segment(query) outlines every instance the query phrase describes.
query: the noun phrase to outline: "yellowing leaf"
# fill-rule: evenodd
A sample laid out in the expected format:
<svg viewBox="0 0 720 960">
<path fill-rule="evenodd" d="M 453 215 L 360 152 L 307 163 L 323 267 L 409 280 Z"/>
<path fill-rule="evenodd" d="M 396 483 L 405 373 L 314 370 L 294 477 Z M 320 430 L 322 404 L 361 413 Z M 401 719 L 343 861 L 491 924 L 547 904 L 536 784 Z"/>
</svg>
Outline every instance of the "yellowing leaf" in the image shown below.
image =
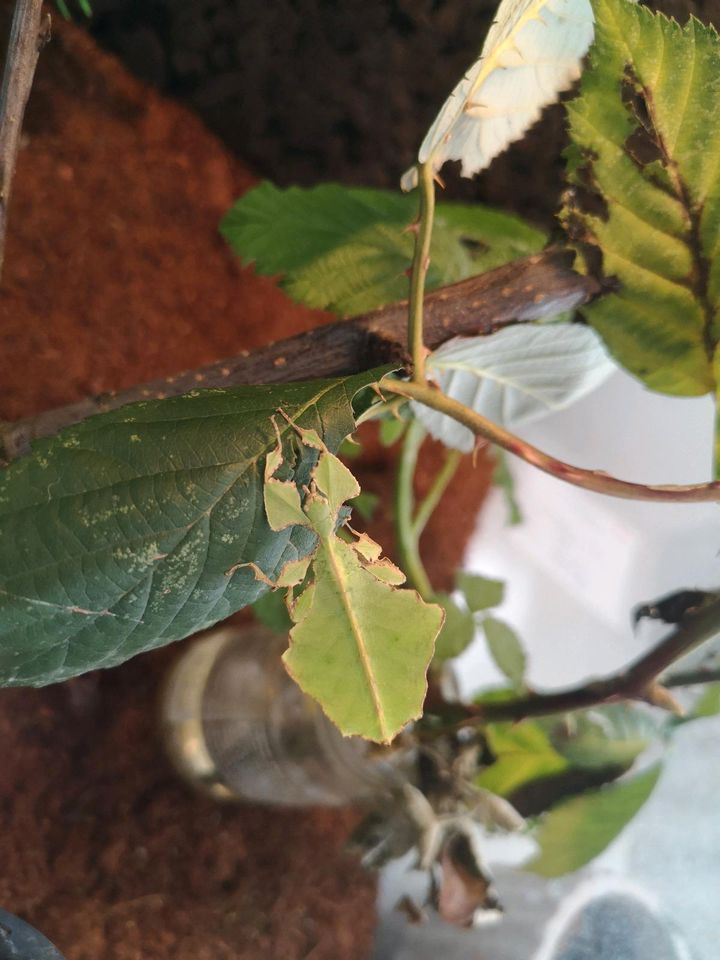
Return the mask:
<svg viewBox="0 0 720 960">
<path fill-rule="evenodd" d="M 477 60 L 451 93 L 422 143 L 418 159 L 421 164 L 431 163 L 434 170 L 439 170 L 447 160 L 461 160 L 463 176 L 470 177 L 482 170 L 513 141 L 519 139 L 538 118 L 543 107 L 552 102 L 579 77 L 581 61 L 593 38 L 593 13 L 589 0 L 503 0 Z M 412 177 L 407 174 L 402 184 L 405 189 L 412 185 Z"/>
<path fill-rule="evenodd" d="M 720 42 L 717 32 L 692 18 L 685 26 L 628 0 L 594 0 L 598 31 L 578 97 L 568 105 L 572 146 L 567 151 L 569 180 L 579 189 L 569 193 L 563 217 L 569 235 L 586 259 L 586 267 L 613 278 L 614 291 L 587 309 L 587 318 L 604 339 L 613 356 L 652 390 L 683 396 L 718 395 L 720 327 L 720 170 L 716 160 L 720 146 Z M 715 461 L 720 462 L 720 443 Z"/>
</svg>

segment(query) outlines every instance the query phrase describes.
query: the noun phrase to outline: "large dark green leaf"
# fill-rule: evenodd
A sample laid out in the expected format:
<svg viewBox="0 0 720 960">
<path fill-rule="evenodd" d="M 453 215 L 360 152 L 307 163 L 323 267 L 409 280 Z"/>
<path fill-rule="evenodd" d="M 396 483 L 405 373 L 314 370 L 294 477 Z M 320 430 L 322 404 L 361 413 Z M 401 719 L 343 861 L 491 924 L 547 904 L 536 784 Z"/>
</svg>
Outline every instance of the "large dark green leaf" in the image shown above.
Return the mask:
<svg viewBox="0 0 720 960">
<path fill-rule="evenodd" d="M 115 665 L 139 652 L 175 640 L 206 627 L 257 599 L 265 589 L 247 568 L 225 576 L 232 565 L 253 561 L 271 578 L 287 561 L 309 552 L 315 540 L 309 530 L 293 527 L 275 533 L 268 525 L 263 504 L 264 457 L 277 441 L 271 418 L 280 408 L 300 425 L 317 430 L 334 450 L 354 427 L 352 400 L 357 391 L 387 371 L 381 370 L 339 379 L 268 387 L 245 387 L 137 404 L 86 421 L 36 445 L 32 454 L 10 466 L 0 477 L 0 684 L 39 685 L 64 679 L 94 668 Z M 297 447 L 286 420 L 277 416 L 298 484 L 307 480 L 313 455 Z"/>
<path fill-rule="evenodd" d="M 300 302 L 346 314 L 359 313 L 408 296 L 408 270 L 413 256 L 414 238 L 408 228 L 417 215 L 417 199 L 400 193 L 327 184 L 306 190 L 295 187 L 283 190 L 265 182 L 243 196 L 224 219 L 220 229 L 237 254 L 263 274 L 283 274 L 282 283 L 289 295 Z M 541 250 L 545 236 L 516 217 L 478 205 L 470 206 L 442 203 L 437 208 L 427 287 L 447 284 L 490 269 L 512 259 Z"/>
</svg>

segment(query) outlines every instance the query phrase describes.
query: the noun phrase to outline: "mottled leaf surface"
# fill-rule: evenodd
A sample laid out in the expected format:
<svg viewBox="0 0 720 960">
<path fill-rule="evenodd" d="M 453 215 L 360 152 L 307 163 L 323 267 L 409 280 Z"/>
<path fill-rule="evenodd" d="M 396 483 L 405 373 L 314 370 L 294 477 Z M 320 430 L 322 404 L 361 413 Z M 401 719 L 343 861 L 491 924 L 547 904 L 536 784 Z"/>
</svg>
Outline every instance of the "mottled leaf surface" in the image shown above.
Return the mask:
<svg viewBox="0 0 720 960">
<path fill-rule="evenodd" d="M 716 31 L 691 18 L 686 27 L 629 0 L 595 0 L 597 32 L 590 65 L 583 78 L 580 95 L 568 105 L 572 145 L 568 153 L 570 179 L 580 189 L 564 212 L 565 225 L 581 251 L 600 251 L 603 274 L 617 280 L 618 290 L 587 308 L 587 316 L 619 361 L 654 390 L 677 395 L 700 395 L 717 390 L 718 309 L 720 294 L 720 41 Z"/>
<path fill-rule="evenodd" d="M 301 384 L 201 392 L 172 399 L 137 404 L 84 421 L 52 439 L 36 442 L 34 452 L 0 473 L 0 682 L 5 685 L 41 685 L 121 662 L 138 653 L 203 629 L 255 600 L 266 590 L 245 567 L 226 577 L 232 565 L 253 561 L 269 576 L 312 549 L 315 536 L 306 528 L 293 526 L 278 532 L 269 529 L 263 501 L 263 471 L 266 456 L 277 443 L 271 417 L 282 407 L 298 423 L 316 430 L 333 449 L 354 429 L 353 395 L 385 371 L 376 371 L 352 377 Z M 279 425 L 287 451 L 287 480 L 306 482 L 315 457 L 298 447 L 288 424 Z"/>
</svg>

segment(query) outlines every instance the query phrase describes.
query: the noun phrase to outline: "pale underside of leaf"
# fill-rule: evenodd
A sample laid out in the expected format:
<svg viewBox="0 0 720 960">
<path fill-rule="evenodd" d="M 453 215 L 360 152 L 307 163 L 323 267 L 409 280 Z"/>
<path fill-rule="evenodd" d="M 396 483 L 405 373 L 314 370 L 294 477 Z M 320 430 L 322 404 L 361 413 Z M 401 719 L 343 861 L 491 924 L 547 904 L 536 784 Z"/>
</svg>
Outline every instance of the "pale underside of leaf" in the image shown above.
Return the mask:
<svg viewBox="0 0 720 960">
<path fill-rule="evenodd" d="M 480 57 L 454 89 L 425 137 L 419 152 L 419 163 L 430 163 L 436 171 L 448 160 L 461 160 L 463 176 L 470 177 L 482 170 L 513 141 L 520 138 L 540 114 L 543 107 L 552 102 L 579 77 L 581 61 L 593 38 L 593 14 L 589 0 L 503 0 L 484 44 Z"/>
<path fill-rule="evenodd" d="M 412 259 L 414 239 L 408 228 L 417 216 L 417 200 L 396 192 L 342 187 L 328 183 L 305 191 L 295 187 L 283 191 L 265 182 L 241 197 L 223 222 L 222 231 L 237 254 L 263 274 L 282 274 L 282 287 L 295 299 L 311 306 L 329 309 L 344 315 L 360 313 L 408 296 L 407 270 Z M 437 206 L 427 288 L 449 284 L 542 249 L 544 235 L 513 216 L 483 206 L 442 203 Z"/>
<path fill-rule="evenodd" d="M 509 327 L 485 337 L 459 338 L 449 341 L 432 354 L 427 363 L 428 375 L 437 382 L 444 393 L 498 424 L 509 428 L 534 420 L 570 405 L 601 385 L 617 369 L 596 333 L 590 328 L 577 324 L 527 325 Z M 447 417 L 420 404 L 412 403 L 413 411 L 433 437 L 465 453 L 473 449 L 474 437 L 470 430 Z"/>
</svg>

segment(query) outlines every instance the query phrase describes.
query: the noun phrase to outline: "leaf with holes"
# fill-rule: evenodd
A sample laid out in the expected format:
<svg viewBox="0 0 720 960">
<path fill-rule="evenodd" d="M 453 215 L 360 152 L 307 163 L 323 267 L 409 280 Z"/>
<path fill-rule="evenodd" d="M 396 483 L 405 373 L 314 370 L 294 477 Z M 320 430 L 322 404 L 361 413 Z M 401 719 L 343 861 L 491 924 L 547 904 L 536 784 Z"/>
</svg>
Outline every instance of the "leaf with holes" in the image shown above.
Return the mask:
<svg viewBox="0 0 720 960">
<path fill-rule="evenodd" d="M 390 561 L 381 559 L 381 548 L 366 535 L 349 530 L 337 535 L 345 503 L 359 496 L 360 488 L 349 469 L 329 451 L 316 431 L 294 426 L 303 450 L 315 451 L 316 460 L 302 498 L 296 484 L 280 477 L 285 459 L 281 439 L 265 464 L 264 508 L 271 528 L 279 532 L 294 525 L 304 526 L 316 536 L 316 547 L 301 565 L 291 561 L 279 571 L 275 585 L 289 588 L 288 607 L 294 625 L 290 633 L 290 646 L 283 657 L 287 669 L 302 689 L 319 702 L 325 712 L 345 735 L 358 735 L 380 742 L 388 742 L 410 721 L 420 716 L 427 686 L 426 675 L 444 615 L 440 606 L 425 603 L 415 591 L 397 588 L 406 578 Z M 267 583 L 267 575 L 251 563 L 257 577 Z M 301 584 L 299 595 L 292 590 Z"/>
<path fill-rule="evenodd" d="M 283 190 L 265 182 L 241 197 L 222 222 L 221 231 L 236 253 L 261 274 L 283 274 L 282 285 L 292 298 L 314 307 L 329 309 L 341 314 L 359 313 L 408 297 L 408 271 L 413 255 L 414 238 L 409 228 L 418 213 L 415 199 L 399 193 L 327 184 L 310 189 L 291 188 Z M 437 206 L 428 288 L 449 284 L 542 249 L 545 236 L 516 217 L 478 205 L 468 206 L 443 202 Z"/>
<path fill-rule="evenodd" d="M 271 578 L 289 561 L 307 555 L 314 545 L 313 532 L 297 524 L 275 532 L 267 522 L 263 500 L 263 464 L 277 442 L 271 418 L 280 407 L 300 425 L 317 430 L 334 450 L 354 428 L 353 397 L 387 371 L 378 370 L 352 377 L 270 387 L 241 387 L 137 404 L 86 420 L 52 439 L 36 442 L 33 453 L 0 472 L 0 685 L 40 685 L 72 677 L 91 669 L 115 665 L 136 654 L 203 629 L 252 602 L 266 589 L 244 567 L 227 576 L 233 565 L 253 561 Z M 306 485 L 316 456 L 297 445 L 294 430 L 281 424 L 287 482 Z"/>
<path fill-rule="evenodd" d="M 585 256 L 588 268 L 596 269 L 600 259 L 603 275 L 615 278 L 618 289 L 587 309 L 587 316 L 618 360 L 652 389 L 675 395 L 699 395 L 717 391 L 720 285 L 720 37 L 693 18 L 685 27 L 628 0 L 595 0 L 597 37 L 578 97 L 568 105 L 572 143 L 568 153 L 569 176 L 577 189 L 562 214 L 567 230 Z"/>
<path fill-rule="evenodd" d="M 436 117 L 421 146 L 418 158 L 420 163 L 431 163 L 436 172 L 449 160 L 462 161 L 462 176 L 470 177 L 484 169 L 511 143 L 520 138 L 539 117 L 543 108 L 552 102 L 580 76 L 581 62 L 593 38 L 593 11 L 589 0 L 502 0 L 479 57 L 454 89 Z M 412 168 L 403 178 L 403 189 L 409 189 L 417 183 L 416 169 Z"/>
<path fill-rule="evenodd" d="M 616 368 L 596 333 L 582 324 L 559 323 L 546 325 L 526 324 L 508 327 L 488 336 L 454 339 L 444 344 L 428 358 L 427 371 L 445 394 L 462 403 L 493 422 L 509 427 L 534 420 L 571 404 L 586 395 L 606 380 Z M 471 431 L 450 418 L 419 403 L 412 403 L 413 412 L 432 436 L 450 447 L 466 452 L 473 450 L 475 438 Z"/>
</svg>

